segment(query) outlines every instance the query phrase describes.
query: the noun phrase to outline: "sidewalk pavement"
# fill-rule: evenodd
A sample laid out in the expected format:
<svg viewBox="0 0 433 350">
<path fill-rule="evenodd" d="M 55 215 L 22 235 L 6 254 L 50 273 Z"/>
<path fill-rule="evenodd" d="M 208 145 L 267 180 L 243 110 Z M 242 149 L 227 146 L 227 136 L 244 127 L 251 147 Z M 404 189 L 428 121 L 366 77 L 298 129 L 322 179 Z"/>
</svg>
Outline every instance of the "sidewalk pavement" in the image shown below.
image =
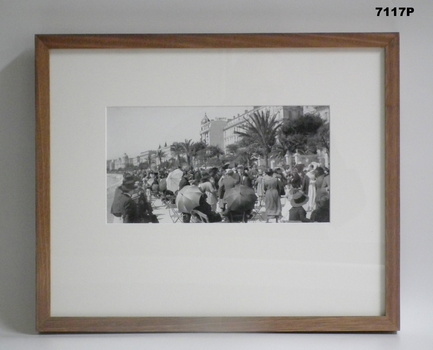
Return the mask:
<svg viewBox="0 0 433 350">
<path fill-rule="evenodd" d="M 161 200 L 160 198 L 157 198 L 153 200 L 152 201 L 153 214 L 157 216 L 159 223 L 173 223 L 169 214 L 169 210 L 166 206 Z"/>
</svg>

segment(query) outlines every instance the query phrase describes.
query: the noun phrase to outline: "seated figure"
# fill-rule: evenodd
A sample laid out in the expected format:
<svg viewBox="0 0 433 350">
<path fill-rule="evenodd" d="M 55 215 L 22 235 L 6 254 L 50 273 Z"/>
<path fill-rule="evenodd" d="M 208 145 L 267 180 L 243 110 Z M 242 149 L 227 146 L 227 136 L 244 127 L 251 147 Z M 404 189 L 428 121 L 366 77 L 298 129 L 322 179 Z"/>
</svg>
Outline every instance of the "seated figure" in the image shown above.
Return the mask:
<svg viewBox="0 0 433 350">
<path fill-rule="evenodd" d="M 201 195 L 199 203 L 199 206 L 195 207 L 194 210 L 196 210 L 206 215 L 208 219 L 209 223 L 217 222 L 221 222 L 222 220 L 221 216 L 217 213 L 214 211 L 212 211 L 211 206 L 207 203 L 205 195 Z M 183 213 L 183 222 L 185 223 L 189 223 L 191 219 L 191 214 L 187 213 Z"/>
</svg>

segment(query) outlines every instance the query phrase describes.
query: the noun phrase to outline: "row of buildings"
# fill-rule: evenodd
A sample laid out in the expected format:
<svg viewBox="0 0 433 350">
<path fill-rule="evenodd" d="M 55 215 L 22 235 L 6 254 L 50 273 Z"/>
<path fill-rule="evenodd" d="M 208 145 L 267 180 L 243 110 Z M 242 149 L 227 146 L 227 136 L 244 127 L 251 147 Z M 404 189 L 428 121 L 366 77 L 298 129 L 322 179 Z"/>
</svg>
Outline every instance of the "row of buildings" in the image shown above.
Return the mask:
<svg viewBox="0 0 433 350">
<path fill-rule="evenodd" d="M 169 146 L 165 145 L 167 146 L 161 147 L 161 146 L 156 150 L 147 150 L 140 153 L 139 155 L 131 157 L 126 154 L 118 158 L 114 159 L 107 160 L 107 170 L 112 171 L 120 169 L 124 169 L 130 166 L 138 166 L 142 163 L 146 163 L 154 164 L 157 166 L 163 162 L 167 161 L 173 157 Z M 158 159 L 158 150 L 162 156 Z"/>
<path fill-rule="evenodd" d="M 291 107 L 275 106 L 261 106 L 259 107 L 255 107 L 250 110 L 245 110 L 243 114 L 238 114 L 229 118 L 223 118 L 209 119 L 206 114 L 201 122 L 200 136 L 200 140 L 207 145 L 218 146 L 225 152 L 228 146 L 237 142 L 240 140 L 240 136 L 235 132 L 243 130 L 242 127 L 250 117 L 252 115 L 256 112 L 269 111 L 270 116 L 276 116 L 276 120 L 282 120 L 284 116 L 284 110 Z"/>
<path fill-rule="evenodd" d="M 286 118 L 297 118 L 307 114 L 315 114 L 320 116 L 324 121 L 329 122 L 329 106 L 257 106 L 252 108 L 234 116 L 222 116 L 211 119 L 205 114 L 201 121 L 199 136 L 202 142 L 209 146 L 217 146 L 225 152 L 228 146 L 236 143 L 240 140 L 240 136 L 235 132 L 244 130 L 241 128 L 251 116 L 256 112 L 265 112 L 269 111 L 270 116 L 276 116 L 277 121 Z M 150 162 L 157 166 L 162 162 L 170 160 L 173 156 L 169 145 L 164 145 L 155 150 L 148 150 L 141 152 L 138 156 L 130 157 L 126 154 L 116 159 L 107 160 L 107 171 L 116 170 L 120 168 L 124 169 L 128 166 L 137 166 L 141 163 Z"/>
</svg>

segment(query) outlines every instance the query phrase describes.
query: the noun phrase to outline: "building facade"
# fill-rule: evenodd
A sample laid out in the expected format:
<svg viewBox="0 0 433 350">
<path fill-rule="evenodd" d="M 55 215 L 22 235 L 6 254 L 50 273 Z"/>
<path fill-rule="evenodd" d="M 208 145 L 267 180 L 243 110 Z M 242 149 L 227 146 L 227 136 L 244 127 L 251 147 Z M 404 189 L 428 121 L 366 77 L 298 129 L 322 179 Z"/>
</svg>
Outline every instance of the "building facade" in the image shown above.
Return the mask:
<svg viewBox="0 0 433 350">
<path fill-rule="evenodd" d="M 319 116 L 327 123 L 329 123 L 330 106 L 256 106 L 249 110 L 245 110 L 244 113 L 228 118 L 219 118 L 211 119 L 205 114 L 201 121 L 200 130 L 200 141 L 209 146 L 217 146 L 226 153 L 227 147 L 240 141 L 242 137 L 236 133 L 244 130 L 243 127 L 255 112 L 268 112 L 271 117 L 275 115 L 277 120 L 292 119 L 300 118 L 306 114 L 311 114 Z M 120 169 L 124 169 L 129 166 L 133 166 L 137 167 L 142 163 L 148 163 L 153 168 L 159 167 L 163 163 L 170 160 L 173 156 L 170 146 L 164 145 L 155 150 L 148 150 L 140 153 L 138 156 L 130 157 L 126 154 L 121 157 L 107 161 L 107 170 L 111 171 Z M 329 165 L 329 155 L 323 150 L 321 154 L 316 156 L 322 160 L 321 163 Z M 287 154 L 285 158 L 292 158 L 295 156 Z M 259 166 L 262 160 L 257 158 Z M 291 163 L 288 159 L 284 159 L 286 163 Z"/>
<path fill-rule="evenodd" d="M 132 165 L 137 161 L 137 157 L 133 158 L 127 157 L 129 156 L 125 153 L 123 156 L 115 159 L 107 160 L 107 169 L 108 171 L 112 171 L 120 169 L 124 169 L 130 165 Z"/>
<path fill-rule="evenodd" d="M 251 110 L 245 110 L 244 114 L 239 114 L 235 116 L 228 120 L 223 130 L 224 146 L 224 151 L 227 151 L 228 146 L 237 142 L 241 140 L 241 136 L 236 133 L 239 131 L 244 131 L 243 127 L 255 112 L 265 112 L 269 111 L 271 117 L 276 115 L 277 120 L 282 120 L 284 116 L 283 106 L 259 106 L 254 108 Z"/>
<path fill-rule="evenodd" d="M 205 115 L 201 122 L 200 135 L 200 140 L 208 146 L 217 146 L 223 150 L 224 150 L 224 129 L 227 123 L 227 119 L 223 118 L 209 119 L 206 114 Z"/>
<path fill-rule="evenodd" d="M 142 163 L 149 163 L 149 165 L 154 164 L 155 162 L 155 151 L 150 150 L 146 150 L 148 151 L 141 152 L 139 156 L 139 164 Z"/>
</svg>

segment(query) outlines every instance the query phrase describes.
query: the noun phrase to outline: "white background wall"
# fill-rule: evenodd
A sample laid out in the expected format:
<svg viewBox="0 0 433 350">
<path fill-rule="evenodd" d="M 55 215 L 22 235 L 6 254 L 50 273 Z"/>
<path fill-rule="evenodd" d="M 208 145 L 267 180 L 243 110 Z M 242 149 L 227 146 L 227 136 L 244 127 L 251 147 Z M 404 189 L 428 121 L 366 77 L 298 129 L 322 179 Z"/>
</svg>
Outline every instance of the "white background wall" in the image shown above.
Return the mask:
<svg viewBox="0 0 433 350">
<path fill-rule="evenodd" d="M 433 163 L 431 159 L 433 120 L 430 106 L 433 94 L 433 4 L 431 0 L 380 1 L 334 0 L 274 0 L 260 1 L 234 0 L 207 1 L 201 0 L 122 0 L 52 0 L 14 1 L 0 0 L 0 253 L 0 349 L 133 349 L 137 348 L 178 349 L 292 349 L 431 349 L 433 344 L 433 272 L 433 237 L 431 225 Z M 196 33 L 267 32 L 387 32 L 401 32 L 401 188 L 401 331 L 396 335 L 355 335 L 323 334 L 319 335 L 285 334 L 189 334 L 105 335 L 35 335 L 35 212 L 34 59 L 34 34 L 94 33 Z M 412 6 L 416 11 L 409 17 L 376 17 L 375 6 Z"/>
</svg>

